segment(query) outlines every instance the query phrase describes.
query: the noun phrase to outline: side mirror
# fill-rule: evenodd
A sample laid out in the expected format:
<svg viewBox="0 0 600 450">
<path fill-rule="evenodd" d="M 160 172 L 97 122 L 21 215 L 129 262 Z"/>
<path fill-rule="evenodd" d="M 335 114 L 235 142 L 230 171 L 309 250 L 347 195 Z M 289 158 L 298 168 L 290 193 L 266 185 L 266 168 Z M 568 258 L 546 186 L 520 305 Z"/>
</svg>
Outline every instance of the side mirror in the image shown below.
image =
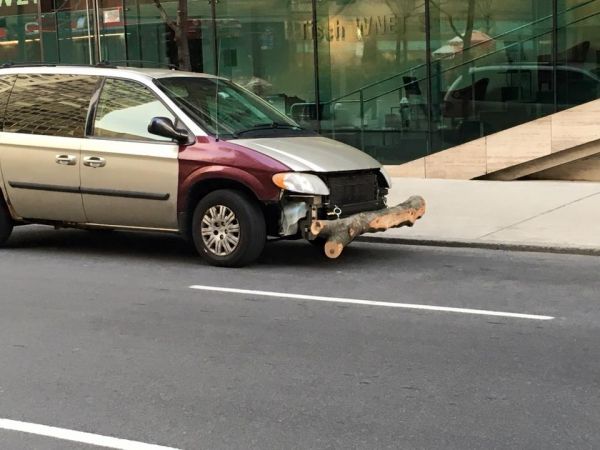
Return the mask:
<svg viewBox="0 0 600 450">
<path fill-rule="evenodd" d="M 151 121 L 148 127 L 148 132 L 155 135 L 172 139 L 181 145 L 190 144 L 192 140 L 191 134 L 186 129 L 177 129 L 170 118 L 162 117 L 154 117 Z"/>
</svg>

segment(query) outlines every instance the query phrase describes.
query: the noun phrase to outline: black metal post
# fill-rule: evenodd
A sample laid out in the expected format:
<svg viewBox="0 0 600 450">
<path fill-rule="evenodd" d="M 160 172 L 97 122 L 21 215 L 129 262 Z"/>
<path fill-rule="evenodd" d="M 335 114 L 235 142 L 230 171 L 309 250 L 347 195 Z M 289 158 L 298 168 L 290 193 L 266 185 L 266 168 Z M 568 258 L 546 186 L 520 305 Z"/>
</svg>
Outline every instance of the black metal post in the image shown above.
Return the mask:
<svg viewBox="0 0 600 450">
<path fill-rule="evenodd" d="M 428 125 L 427 154 L 432 154 L 432 149 L 433 124 L 432 122 L 432 103 L 433 99 L 432 92 L 432 83 L 431 38 L 431 14 L 429 0 L 425 0 L 425 17 L 426 61 L 426 68 L 427 90 L 426 98 L 427 102 L 427 121 Z"/>
<path fill-rule="evenodd" d="M 214 59 L 215 69 L 215 74 L 219 75 L 220 71 L 219 64 L 219 58 L 220 60 L 219 54 L 218 35 L 216 13 L 216 5 L 218 2 L 218 0 L 208 0 L 211 5 L 211 14 L 213 33 Z"/>
<path fill-rule="evenodd" d="M 313 55 L 315 95 L 315 116 L 317 123 L 317 132 L 321 133 L 321 118 L 320 107 L 321 103 L 320 98 L 320 74 L 319 69 L 318 46 L 317 10 L 317 0 L 312 0 L 312 25 Z"/>
<path fill-rule="evenodd" d="M 43 39 L 42 15 L 42 11 L 41 6 L 42 1 L 38 0 L 37 5 L 38 28 L 39 43 L 40 49 L 40 62 L 45 62 L 44 54 Z"/>
<path fill-rule="evenodd" d="M 552 57 L 553 79 L 553 91 L 554 112 L 558 112 L 558 78 L 557 74 L 558 60 L 558 0 L 552 0 Z"/>
</svg>

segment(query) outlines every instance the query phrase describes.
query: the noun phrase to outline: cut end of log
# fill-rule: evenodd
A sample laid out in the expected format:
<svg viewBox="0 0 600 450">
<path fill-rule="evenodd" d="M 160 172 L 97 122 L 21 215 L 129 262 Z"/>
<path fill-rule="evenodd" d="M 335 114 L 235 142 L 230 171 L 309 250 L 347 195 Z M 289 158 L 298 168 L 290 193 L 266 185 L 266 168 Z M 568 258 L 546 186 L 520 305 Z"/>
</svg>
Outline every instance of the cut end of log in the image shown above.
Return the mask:
<svg viewBox="0 0 600 450">
<path fill-rule="evenodd" d="M 311 225 L 310 230 L 313 235 L 318 236 L 324 227 L 321 221 L 316 220 L 318 221 L 314 221 Z"/>
<path fill-rule="evenodd" d="M 324 250 L 325 250 L 325 254 L 328 258 L 333 259 L 337 259 L 341 254 L 343 252 L 344 246 L 340 243 L 332 241 L 328 241 L 325 245 Z"/>
</svg>

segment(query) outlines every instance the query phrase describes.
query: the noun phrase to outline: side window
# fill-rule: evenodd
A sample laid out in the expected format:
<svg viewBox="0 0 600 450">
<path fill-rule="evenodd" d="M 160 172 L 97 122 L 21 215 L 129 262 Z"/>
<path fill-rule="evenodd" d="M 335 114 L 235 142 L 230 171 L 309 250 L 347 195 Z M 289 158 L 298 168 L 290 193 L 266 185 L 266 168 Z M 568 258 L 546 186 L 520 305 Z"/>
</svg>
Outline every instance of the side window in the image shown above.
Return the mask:
<svg viewBox="0 0 600 450">
<path fill-rule="evenodd" d="M 16 76 L 4 76 L 0 78 L 0 131 L 3 131 L 3 127 L 6 109 L 12 87 L 13 87 Z"/>
<path fill-rule="evenodd" d="M 174 121 L 173 115 L 150 90 L 141 84 L 133 81 L 114 79 L 107 79 L 105 83 L 97 106 L 94 124 L 94 136 L 104 138 L 170 142 L 170 139 L 150 134 L 147 129 L 153 117 L 167 117 Z"/>
<path fill-rule="evenodd" d="M 17 78 L 8 103 L 4 125 L 4 131 L 8 132 L 67 137 L 83 137 L 90 101 L 98 81 L 97 77 L 80 75 L 48 74 L 39 75 L 35 74 L 28 75 L 20 74 Z"/>
</svg>

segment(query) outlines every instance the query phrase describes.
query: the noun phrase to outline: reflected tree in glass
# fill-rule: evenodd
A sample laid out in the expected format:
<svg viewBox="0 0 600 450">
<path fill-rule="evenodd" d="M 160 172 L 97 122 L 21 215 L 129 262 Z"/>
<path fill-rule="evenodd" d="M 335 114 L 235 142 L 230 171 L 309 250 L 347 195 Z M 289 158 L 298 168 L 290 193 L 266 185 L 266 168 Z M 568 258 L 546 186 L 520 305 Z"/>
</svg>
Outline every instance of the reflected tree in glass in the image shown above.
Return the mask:
<svg viewBox="0 0 600 450">
<path fill-rule="evenodd" d="M 430 4 L 446 17 L 449 25 L 458 38 L 462 39 L 463 45 L 463 55 L 465 55 L 465 51 L 471 47 L 475 17 L 475 10 L 476 0 L 468 0 L 466 23 L 464 32 L 461 32 L 455 24 L 453 15 L 447 11 L 441 1 L 430 0 Z"/>
<path fill-rule="evenodd" d="M 171 18 L 162 4 L 161 0 L 154 0 L 154 3 L 167 26 L 172 30 L 177 48 L 178 62 L 178 66 L 180 70 L 191 71 L 191 59 L 188 38 L 188 30 L 189 26 L 188 19 L 188 0 L 178 0 L 177 12 L 175 20 Z"/>
</svg>

